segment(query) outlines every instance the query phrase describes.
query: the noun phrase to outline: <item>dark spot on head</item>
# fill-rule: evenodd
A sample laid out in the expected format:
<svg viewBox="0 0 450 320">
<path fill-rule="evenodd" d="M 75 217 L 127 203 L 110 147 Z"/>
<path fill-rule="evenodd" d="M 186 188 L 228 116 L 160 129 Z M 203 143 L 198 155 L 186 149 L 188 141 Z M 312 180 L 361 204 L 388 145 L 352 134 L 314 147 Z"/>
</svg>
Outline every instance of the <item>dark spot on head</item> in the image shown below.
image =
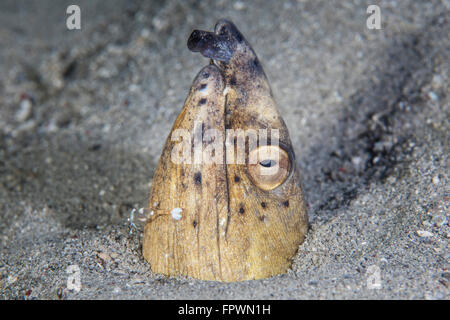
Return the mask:
<svg viewBox="0 0 450 320">
<path fill-rule="evenodd" d="M 205 79 L 208 78 L 209 78 L 210 74 L 206 72 L 205 73 L 204 71 L 203 76 Z"/>
<path fill-rule="evenodd" d="M 193 227 L 196 228 L 197 224 L 196 220 L 194 220 L 193 223 Z"/>
<path fill-rule="evenodd" d="M 261 73 L 262 72 L 262 68 L 259 62 L 258 58 L 254 58 L 254 59 L 250 61 L 250 68 L 254 71 L 258 73 Z"/>
<path fill-rule="evenodd" d="M 243 39 L 242 35 L 238 32 L 236 32 L 235 35 L 236 39 L 238 42 L 242 42 L 243 40 Z"/>
<path fill-rule="evenodd" d="M 201 172 L 197 172 L 196 174 L 195 172 L 194 179 L 196 185 L 201 185 L 202 179 L 202 177 Z"/>
<path fill-rule="evenodd" d="M 264 216 L 260 216 L 259 219 L 260 221 L 264 222 L 265 220 L 265 216 L 263 215 Z"/>
<path fill-rule="evenodd" d="M 287 200 L 283 202 L 283 204 L 285 207 L 289 207 L 289 200 Z"/>
<path fill-rule="evenodd" d="M 223 36 L 227 35 L 227 30 L 225 26 L 221 27 L 218 33 L 219 35 Z"/>
<path fill-rule="evenodd" d="M 239 176 L 235 176 L 234 179 L 234 180 L 236 183 L 240 182 L 240 177 Z"/>
<path fill-rule="evenodd" d="M 245 211 L 244 207 L 241 206 L 239 210 L 240 215 L 241 214 L 244 214 L 245 212 Z"/>
<path fill-rule="evenodd" d="M 235 76 L 232 76 L 230 79 L 230 85 L 236 85 L 236 80 Z"/>
<path fill-rule="evenodd" d="M 202 98 L 199 102 L 199 104 L 203 105 L 204 104 L 208 101 L 207 100 L 206 98 Z"/>
<path fill-rule="evenodd" d="M 265 202 L 261 202 L 261 204 L 262 208 L 266 208 L 267 204 Z"/>
<path fill-rule="evenodd" d="M 207 86 L 207 84 L 201 84 L 200 89 L 201 90 L 205 89 Z"/>
</svg>

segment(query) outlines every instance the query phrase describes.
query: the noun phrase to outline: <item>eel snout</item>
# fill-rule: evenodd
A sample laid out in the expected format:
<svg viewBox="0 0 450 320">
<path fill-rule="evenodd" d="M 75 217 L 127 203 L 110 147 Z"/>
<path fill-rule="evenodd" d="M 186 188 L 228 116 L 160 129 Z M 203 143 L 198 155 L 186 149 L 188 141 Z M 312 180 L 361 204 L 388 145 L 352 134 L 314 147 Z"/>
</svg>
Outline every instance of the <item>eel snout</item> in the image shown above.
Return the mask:
<svg viewBox="0 0 450 320">
<path fill-rule="evenodd" d="M 231 21 L 224 19 L 220 19 L 216 24 L 213 32 L 198 30 L 194 30 L 191 34 L 188 40 L 187 45 L 189 49 L 194 52 L 200 52 L 203 56 L 211 59 L 219 68 L 224 74 L 228 81 L 232 85 L 237 84 L 263 82 L 265 87 L 268 87 L 264 72 L 254 51 L 250 45 L 237 28 Z"/>
<path fill-rule="evenodd" d="M 194 30 L 190 36 L 187 43 L 188 49 L 194 52 L 199 52 L 204 56 L 211 59 L 228 63 L 239 46 L 243 41 L 244 38 L 236 27 L 232 22 L 225 19 L 221 19 L 216 24 L 214 32 L 199 30 Z"/>
</svg>

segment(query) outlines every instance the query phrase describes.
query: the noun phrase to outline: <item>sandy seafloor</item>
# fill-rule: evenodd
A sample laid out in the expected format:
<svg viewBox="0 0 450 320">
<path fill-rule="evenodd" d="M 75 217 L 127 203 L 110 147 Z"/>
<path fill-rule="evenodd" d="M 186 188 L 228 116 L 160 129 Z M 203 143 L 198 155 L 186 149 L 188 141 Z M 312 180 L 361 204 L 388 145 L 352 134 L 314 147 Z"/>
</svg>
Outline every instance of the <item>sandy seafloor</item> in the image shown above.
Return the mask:
<svg viewBox="0 0 450 320">
<path fill-rule="evenodd" d="M 450 1 L 198 1 L 24 1 L 4 0 L 0 4 L 0 298 L 4 299 L 378 299 L 449 299 L 449 195 L 448 178 L 449 127 Z M 165 140 L 183 104 L 194 76 L 209 60 L 187 50 L 186 41 L 194 27 L 210 31 L 221 16 L 232 19 L 256 50 L 268 77 L 280 111 L 290 131 L 308 205 L 310 230 L 288 273 L 268 279 L 238 283 L 211 282 L 154 275 L 141 255 L 141 233 L 135 230 L 131 235 L 127 220 L 130 210 L 146 206 L 151 180 Z M 82 30 L 68 31 L 65 25 L 67 5 L 77 3 L 82 9 Z M 366 7 L 373 2 L 381 6 L 382 30 L 366 29 Z M 81 291 L 71 290 L 67 283 L 69 266 L 80 267 Z M 375 287 L 367 284 L 378 272 L 380 278 Z"/>
</svg>

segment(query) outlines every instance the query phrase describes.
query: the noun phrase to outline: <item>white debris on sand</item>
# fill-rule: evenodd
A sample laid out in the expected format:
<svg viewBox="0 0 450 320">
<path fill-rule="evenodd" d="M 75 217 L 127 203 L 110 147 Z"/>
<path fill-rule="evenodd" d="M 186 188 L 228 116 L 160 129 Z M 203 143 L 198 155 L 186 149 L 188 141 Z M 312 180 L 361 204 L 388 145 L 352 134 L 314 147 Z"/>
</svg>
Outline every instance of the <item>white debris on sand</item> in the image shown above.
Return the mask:
<svg viewBox="0 0 450 320">
<path fill-rule="evenodd" d="M 418 236 L 423 237 L 432 237 L 433 235 L 434 234 L 428 231 L 420 230 L 417 231 Z"/>
<path fill-rule="evenodd" d="M 30 99 L 24 99 L 20 102 L 19 109 L 16 114 L 16 120 L 20 122 L 24 122 L 24 121 L 28 120 L 32 112 L 32 103 Z"/>
</svg>

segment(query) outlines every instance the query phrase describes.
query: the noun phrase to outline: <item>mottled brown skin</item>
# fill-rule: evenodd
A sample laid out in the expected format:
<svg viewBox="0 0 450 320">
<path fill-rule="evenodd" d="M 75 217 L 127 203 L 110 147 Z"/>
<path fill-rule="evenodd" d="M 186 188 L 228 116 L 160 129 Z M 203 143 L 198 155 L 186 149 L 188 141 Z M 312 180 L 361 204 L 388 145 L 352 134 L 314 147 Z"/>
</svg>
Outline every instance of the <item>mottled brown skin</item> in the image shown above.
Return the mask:
<svg viewBox="0 0 450 320">
<path fill-rule="evenodd" d="M 184 107 L 172 129 L 183 128 L 193 131 L 194 121 L 202 121 L 205 128 L 216 128 L 223 132 L 225 138 L 225 129 L 279 129 L 280 145 L 289 155 L 290 173 L 284 182 L 272 190 L 264 191 L 250 176 L 247 164 L 174 164 L 170 158 L 172 149 L 177 142 L 167 141 L 154 176 L 149 204 L 154 213 L 145 226 L 143 245 L 143 254 L 154 272 L 172 276 L 183 275 L 205 280 L 230 281 L 239 281 L 264 278 L 286 272 L 291 265 L 291 260 L 304 240 L 307 230 L 307 214 L 288 130 L 276 108 L 266 76 L 252 48 L 232 23 L 221 19 L 215 27 L 215 33 L 195 30 L 188 41 L 189 50 L 201 52 L 205 56 L 212 59 L 212 64 L 202 69 L 195 79 Z M 182 219 L 174 220 L 170 213 L 173 208 L 183 208 Z"/>
</svg>

